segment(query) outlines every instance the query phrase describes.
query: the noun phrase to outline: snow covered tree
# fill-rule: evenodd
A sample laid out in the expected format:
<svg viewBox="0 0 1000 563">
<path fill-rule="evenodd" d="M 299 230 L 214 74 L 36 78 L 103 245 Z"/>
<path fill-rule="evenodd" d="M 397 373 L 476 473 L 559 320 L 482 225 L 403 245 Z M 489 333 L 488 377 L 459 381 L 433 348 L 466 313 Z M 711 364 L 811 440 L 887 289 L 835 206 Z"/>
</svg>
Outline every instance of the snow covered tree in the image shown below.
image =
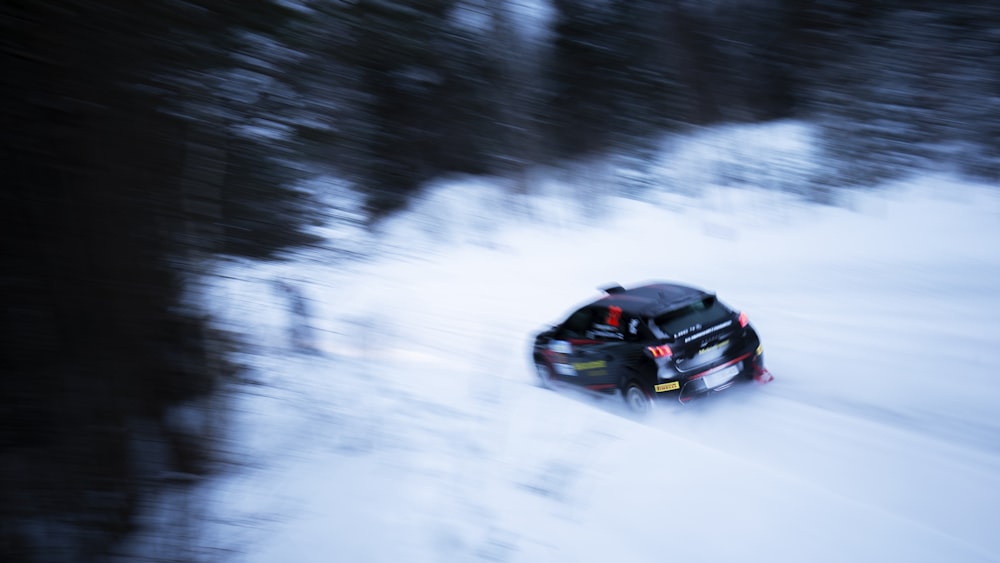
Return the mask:
<svg viewBox="0 0 1000 563">
<path fill-rule="evenodd" d="M 957 169 L 986 171 L 995 158 L 990 156 L 995 139 L 998 51 L 995 31 L 1000 26 L 997 8 L 974 2 L 941 3 L 927 2 L 906 3 L 822 2 L 799 12 L 804 60 L 800 66 L 807 115 L 822 124 L 828 152 L 839 165 L 836 176 L 846 185 L 867 185 L 922 169 Z"/>
</svg>

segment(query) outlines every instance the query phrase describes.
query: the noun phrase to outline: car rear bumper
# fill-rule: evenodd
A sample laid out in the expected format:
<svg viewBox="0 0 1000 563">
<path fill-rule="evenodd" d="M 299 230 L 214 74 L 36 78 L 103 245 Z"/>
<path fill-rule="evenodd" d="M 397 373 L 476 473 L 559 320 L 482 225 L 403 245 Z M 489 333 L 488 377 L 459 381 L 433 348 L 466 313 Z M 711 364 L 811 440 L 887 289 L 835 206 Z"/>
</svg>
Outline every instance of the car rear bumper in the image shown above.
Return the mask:
<svg viewBox="0 0 1000 563">
<path fill-rule="evenodd" d="M 676 400 L 682 403 L 686 403 L 696 398 L 702 397 L 728 389 L 737 384 L 752 381 L 766 383 L 774 379 L 764 366 L 762 353 L 759 348 L 756 352 L 747 353 L 720 365 L 687 377 L 682 380 L 660 383 L 654 387 L 654 397 L 658 400 Z"/>
</svg>

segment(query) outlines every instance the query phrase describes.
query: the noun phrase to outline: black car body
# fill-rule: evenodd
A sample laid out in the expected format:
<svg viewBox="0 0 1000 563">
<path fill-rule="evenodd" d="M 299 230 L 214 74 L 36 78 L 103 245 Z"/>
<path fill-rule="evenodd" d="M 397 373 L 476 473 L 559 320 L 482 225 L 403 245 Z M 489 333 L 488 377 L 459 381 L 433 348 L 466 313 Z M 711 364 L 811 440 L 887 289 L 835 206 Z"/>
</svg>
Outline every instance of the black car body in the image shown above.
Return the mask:
<svg viewBox="0 0 1000 563">
<path fill-rule="evenodd" d="M 655 400 L 667 399 L 685 403 L 697 397 L 724 390 L 742 381 L 768 382 L 772 378 L 765 368 L 760 338 L 744 313 L 730 308 L 718 300 L 715 294 L 692 287 L 671 283 L 654 283 L 630 289 L 615 285 L 603 289 L 606 295 L 574 311 L 564 322 L 536 335 L 532 354 L 540 381 L 545 387 L 560 383 L 609 394 L 620 394 L 633 411 L 649 410 Z"/>
</svg>

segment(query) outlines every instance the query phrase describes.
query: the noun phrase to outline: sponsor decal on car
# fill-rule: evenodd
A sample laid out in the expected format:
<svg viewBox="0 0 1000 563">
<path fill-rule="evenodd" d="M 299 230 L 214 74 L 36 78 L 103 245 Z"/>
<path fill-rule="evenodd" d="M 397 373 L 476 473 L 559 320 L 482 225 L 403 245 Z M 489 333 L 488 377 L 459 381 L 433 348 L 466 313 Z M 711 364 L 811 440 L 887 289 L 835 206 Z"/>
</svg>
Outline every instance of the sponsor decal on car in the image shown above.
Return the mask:
<svg viewBox="0 0 1000 563">
<path fill-rule="evenodd" d="M 577 376 L 578 374 L 572 365 L 563 363 L 554 363 L 553 368 L 555 372 L 561 375 L 568 376 Z"/>
<path fill-rule="evenodd" d="M 599 323 L 594 325 L 591 329 L 587 331 L 587 336 L 591 338 L 600 339 L 607 339 L 624 340 L 624 335 L 618 330 L 617 326 L 613 326 L 608 324 L 603 324 Z"/>
<path fill-rule="evenodd" d="M 551 363 L 556 374 L 567 376 L 576 376 L 577 373 L 573 366 L 568 362 L 568 355 L 572 353 L 572 346 L 569 342 L 558 340 L 550 342 L 544 353 Z"/>
<path fill-rule="evenodd" d="M 587 335 L 592 338 L 597 339 L 603 339 L 624 340 L 624 336 L 620 333 L 616 332 L 595 330 L 593 331 L 588 331 Z"/>
<path fill-rule="evenodd" d="M 654 385 L 654 390 L 657 392 L 664 392 L 679 389 L 680 385 L 679 381 L 671 381 L 671 382 L 660 384 Z"/>
<path fill-rule="evenodd" d="M 589 376 L 607 376 L 607 362 L 603 360 L 599 360 L 595 361 L 573 363 L 572 366 L 579 374 Z"/>
<path fill-rule="evenodd" d="M 698 323 L 678 332 L 673 335 L 674 339 L 678 339 L 682 337 L 686 336 L 692 332 L 695 331 L 701 330 L 702 326 L 700 323 Z"/>
<path fill-rule="evenodd" d="M 606 320 L 606 324 L 612 327 L 618 327 L 619 325 L 622 309 L 617 306 L 612 306 L 608 308 L 608 312 Z"/>
<path fill-rule="evenodd" d="M 732 321 L 728 321 L 714 326 L 710 328 L 689 336 L 684 339 L 684 342 L 687 343 L 693 340 L 700 338 L 709 334 L 723 329 L 728 327 L 732 325 Z"/>
<path fill-rule="evenodd" d="M 697 353 L 702 354 L 723 348 L 729 344 L 729 339 L 720 342 L 714 345 L 703 348 Z"/>
<path fill-rule="evenodd" d="M 568 354 L 572 353 L 572 346 L 569 342 L 561 340 L 555 340 L 549 343 L 548 348 L 550 351 L 560 354 Z"/>
</svg>

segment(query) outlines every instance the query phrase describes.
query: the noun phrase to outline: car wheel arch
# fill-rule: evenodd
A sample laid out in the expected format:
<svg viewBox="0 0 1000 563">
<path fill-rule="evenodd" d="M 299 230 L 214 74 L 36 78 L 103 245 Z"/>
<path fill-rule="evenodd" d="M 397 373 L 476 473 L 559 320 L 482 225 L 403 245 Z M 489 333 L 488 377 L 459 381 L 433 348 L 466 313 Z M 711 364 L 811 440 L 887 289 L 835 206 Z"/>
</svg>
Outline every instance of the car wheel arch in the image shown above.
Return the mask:
<svg viewBox="0 0 1000 563">
<path fill-rule="evenodd" d="M 651 396 L 648 386 L 644 384 L 644 379 L 642 372 L 637 365 L 627 365 L 619 378 L 618 385 L 620 392 L 624 393 L 628 386 L 633 383 L 640 387 L 648 396 Z"/>
</svg>

